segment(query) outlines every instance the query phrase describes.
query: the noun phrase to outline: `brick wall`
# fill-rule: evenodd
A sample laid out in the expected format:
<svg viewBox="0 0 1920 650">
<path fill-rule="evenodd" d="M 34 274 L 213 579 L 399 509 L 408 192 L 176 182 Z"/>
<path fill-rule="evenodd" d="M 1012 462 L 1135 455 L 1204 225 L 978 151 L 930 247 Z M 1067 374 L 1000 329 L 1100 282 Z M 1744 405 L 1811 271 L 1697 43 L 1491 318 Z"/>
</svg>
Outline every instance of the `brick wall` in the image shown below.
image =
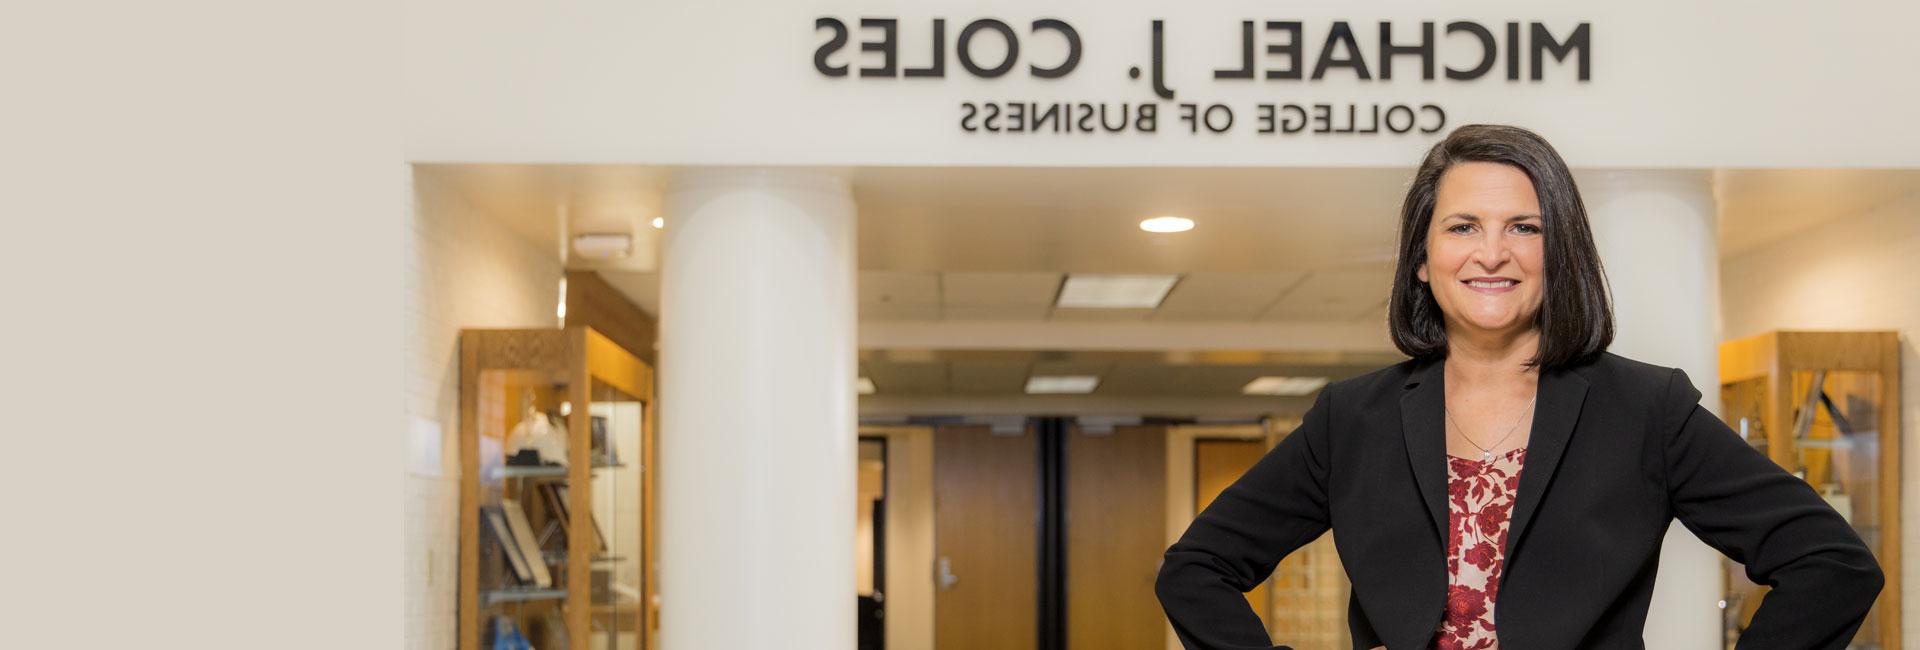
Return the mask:
<svg viewBox="0 0 1920 650">
<path fill-rule="evenodd" d="M 404 210 L 403 247 L 405 383 L 409 422 L 417 431 L 440 427 L 439 459 L 421 458 L 409 431 L 409 471 L 404 481 L 405 535 L 405 647 L 411 650 L 445 650 L 456 646 L 457 512 L 459 470 L 457 452 L 458 373 L 457 332 L 466 327 L 555 327 L 561 266 L 556 251 L 543 250 L 515 234 L 499 218 L 480 212 L 425 173 L 409 171 L 411 181 Z"/>
</svg>

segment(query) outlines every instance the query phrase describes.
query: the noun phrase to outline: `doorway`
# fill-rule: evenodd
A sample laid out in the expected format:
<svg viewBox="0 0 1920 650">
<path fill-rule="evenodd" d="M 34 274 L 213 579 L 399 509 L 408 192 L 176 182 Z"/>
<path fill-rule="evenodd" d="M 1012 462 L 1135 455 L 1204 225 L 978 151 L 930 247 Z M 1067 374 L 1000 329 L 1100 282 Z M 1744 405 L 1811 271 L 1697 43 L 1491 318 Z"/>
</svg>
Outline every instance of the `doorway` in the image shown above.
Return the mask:
<svg viewBox="0 0 1920 650">
<path fill-rule="evenodd" d="M 1082 425 L 1072 418 L 1038 417 L 1017 425 L 947 425 L 937 427 L 935 453 L 936 565 L 936 642 L 938 648 L 989 648 L 1013 650 L 1160 650 L 1166 623 L 1152 588 L 1164 550 L 1166 425 Z"/>
<path fill-rule="evenodd" d="M 884 587 L 887 583 L 887 438 L 875 436 L 861 436 L 858 445 L 855 555 L 857 607 L 857 646 L 859 650 L 886 650 L 885 620 L 886 616 Z"/>
</svg>

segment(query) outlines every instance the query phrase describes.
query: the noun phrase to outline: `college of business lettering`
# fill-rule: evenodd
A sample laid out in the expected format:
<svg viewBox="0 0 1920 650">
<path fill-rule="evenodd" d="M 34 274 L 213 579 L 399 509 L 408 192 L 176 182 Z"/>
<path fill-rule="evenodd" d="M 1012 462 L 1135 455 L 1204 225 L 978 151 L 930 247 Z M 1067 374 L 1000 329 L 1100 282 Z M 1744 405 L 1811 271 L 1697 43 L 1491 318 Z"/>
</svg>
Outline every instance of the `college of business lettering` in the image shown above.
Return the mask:
<svg viewBox="0 0 1920 650">
<path fill-rule="evenodd" d="M 1590 79 L 1590 24 L 1583 22 L 1557 32 L 1545 24 L 1510 22 L 1492 27 L 1471 21 L 1402 23 L 1379 21 L 1377 47 L 1369 53 L 1360 46 L 1348 21 L 1334 21 L 1310 38 L 1301 21 L 1248 21 L 1239 23 L 1240 60 L 1223 62 L 1210 73 L 1216 83 L 1308 84 L 1338 74 L 1365 82 L 1392 82 L 1397 63 L 1418 67 L 1418 79 L 1466 82 L 1493 75 L 1512 81 L 1541 82 L 1550 66 L 1561 76 L 1569 66 L 1582 83 Z M 958 108 L 958 127 L 967 132 L 1040 134 L 1158 132 L 1166 118 L 1172 131 L 1223 133 L 1239 128 L 1261 134 L 1320 134 L 1437 133 L 1446 127 L 1446 110 L 1434 103 L 1259 103 L 1238 107 L 1224 103 L 1177 101 L 1179 93 L 1167 84 L 1164 66 L 1165 21 L 1151 20 L 1149 61 L 1124 72 L 1135 82 L 1150 90 L 1156 99 L 1141 101 L 963 101 Z M 968 21 L 950 41 L 945 18 L 926 23 L 928 51 L 903 54 L 900 47 L 901 22 L 895 18 L 861 18 L 853 23 L 828 16 L 815 20 L 816 33 L 825 36 L 812 56 L 815 70 L 829 78 L 895 79 L 947 77 L 950 52 L 960 68 L 952 74 L 988 79 L 1023 73 L 1037 79 L 1064 79 L 1078 70 L 1083 47 L 1080 34 L 1066 21 L 1048 18 L 1031 21 L 1023 30 L 998 19 Z M 1066 48 L 1051 60 L 1022 60 L 1022 39 L 1058 39 Z M 1002 42 L 1005 48 L 975 48 L 991 39 Z M 1401 67 L 1402 79 L 1415 77 Z"/>
</svg>

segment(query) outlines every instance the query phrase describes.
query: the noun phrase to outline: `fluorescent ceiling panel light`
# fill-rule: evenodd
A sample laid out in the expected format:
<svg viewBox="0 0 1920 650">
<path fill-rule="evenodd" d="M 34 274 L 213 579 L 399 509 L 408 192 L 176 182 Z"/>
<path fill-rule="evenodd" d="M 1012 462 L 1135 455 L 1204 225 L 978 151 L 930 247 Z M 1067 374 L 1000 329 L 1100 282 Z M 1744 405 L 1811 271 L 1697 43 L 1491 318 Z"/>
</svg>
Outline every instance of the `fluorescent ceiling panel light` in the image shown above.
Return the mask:
<svg viewBox="0 0 1920 650">
<path fill-rule="evenodd" d="M 1252 395 L 1299 396 L 1309 394 L 1323 387 L 1330 380 L 1325 377 L 1297 377 L 1263 376 L 1248 383 L 1242 390 L 1243 394 Z"/>
<path fill-rule="evenodd" d="M 874 384 L 868 377 L 859 377 L 857 381 L 857 388 L 858 394 L 866 395 L 875 393 L 876 389 Z"/>
<path fill-rule="evenodd" d="M 1178 279 L 1179 275 L 1125 275 L 1069 274 L 1056 302 L 1056 307 L 1065 308 L 1156 308 L 1164 299 Z"/>
<path fill-rule="evenodd" d="M 1028 379 L 1024 392 L 1031 394 L 1082 394 L 1091 393 L 1098 384 L 1099 380 L 1098 376 L 1033 376 Z"/>
</svg>

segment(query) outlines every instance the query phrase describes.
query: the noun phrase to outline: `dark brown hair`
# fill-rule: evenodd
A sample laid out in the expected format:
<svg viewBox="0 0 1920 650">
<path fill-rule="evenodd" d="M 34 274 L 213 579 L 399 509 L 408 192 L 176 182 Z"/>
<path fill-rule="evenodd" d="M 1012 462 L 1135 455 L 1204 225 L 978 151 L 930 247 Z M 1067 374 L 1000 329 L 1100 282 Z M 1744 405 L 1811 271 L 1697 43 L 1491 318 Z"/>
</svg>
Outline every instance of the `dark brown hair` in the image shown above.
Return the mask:
<svg viewBox="0 0 1920 650">
<path fill-rule="evenodd" d="M 1562 157 L 1543 138 L 1526 129 L 1500 125 L 1467 125 L 1458 128 L 1429 150 L 1413 179 L 1401 209 L 1398 256 L 1389 306 L 1389 325 L 1395 345 L 1406 355 L 1423 359 L 1446 358 L 1448 346 L 1444 317 L 1428 285 L 1418 279 L 1417 270 L 1427 257 L 1426 238 L 1433 217 L 1438 183 L 1447 170 L 1459 162 L 1494 162 L 1518 168 L 1530 178 L 1542 212 L 1545 279 L 1542 302 L 1533 324 L 1541 331 L 1539 349 L 1527 365 L 1552 369 L 1577 364 L 1606 350 L 1615 335 L 1609 290 L 1578 188 Z"/>
</svg>

